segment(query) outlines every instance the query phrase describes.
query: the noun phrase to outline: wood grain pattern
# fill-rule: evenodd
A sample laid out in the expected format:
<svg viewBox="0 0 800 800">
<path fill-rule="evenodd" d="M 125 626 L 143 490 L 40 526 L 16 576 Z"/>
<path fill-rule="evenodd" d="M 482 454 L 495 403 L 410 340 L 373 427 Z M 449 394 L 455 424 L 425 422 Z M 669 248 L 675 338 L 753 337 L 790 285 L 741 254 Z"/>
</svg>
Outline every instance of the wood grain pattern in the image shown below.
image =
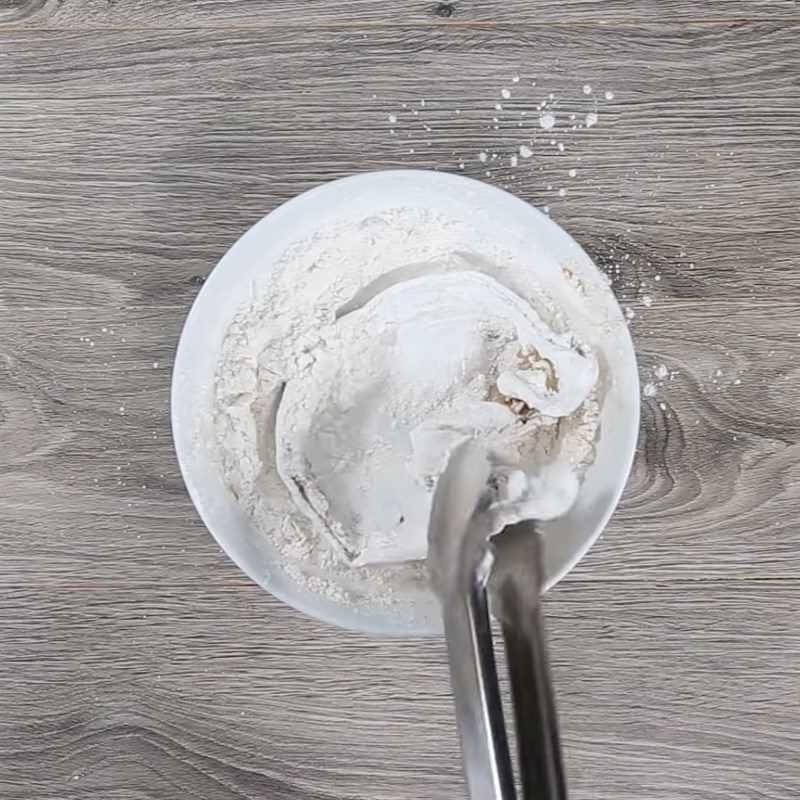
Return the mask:
<svg viewBox="0 0 800 800">
<path fill-rule="evenodd" d="M 4 798 L 155 797 L 400 800 L 438 800 L 463 796 L 443 643 L 436 640 L 376 640 L 340 632 L 310 621 L 254 590 L 216 591 L 198 587 L 194 590 L 4 592 L 6 618 L 2 740 Z M 796 767 L 800 599 L 797 582 L 715 582 L 657 587 L 649 583 L 580 584 L 554 590 L 546 606 L 569 777 L 574 798 L 672 800 L 679 797 L 784 800 L 800 790 Z"/>
<path fill-rule="evenodd" d="M 533 4 L 527 0 L 505 0 L 502 4 L 486 0 L 453 0 L 449 2 L 434 0 L 402 0 L 392 3 L 369 0 L 344 0 L 334 3 L 323 0 L 268 0 L 241 2 L 234 0 L 177 0 L 167 3 L 150 0 L 130 0 L 124 3 L 102 0 L 6 0 L 0 7 L 0 25 L 40 29 L 80 29 L 104 27 L 190 28 L 247 26 L 251 27 L 381 25 L 480 24 L 551 24 L 577 21 L 622 24 L 656 20 L 681 21 L 726 19 L 743 20 L 796 17 L 798 8 L 795 0 L 706 0 L 701 4 L 687 0 L 667 0 L 657 3 L 626 0 L 542 0 Z"/>
<path fill-rule="evenodd" d="M 127 585 L 169 580 L 171 585 L 240 580 L 196 518 L 174 465 L 167 408 L 172 351 L 185 314 L 182 308 L 108 311 L 49 310 L 46 314 L 6 313 L 0 325 L 5 371 L 4 425 L 5 578 L 16 584 Z M 594 578 L 794 575 L 799 567 L 798 492 L 799 481 L 797 420 L 800 343 L 795 337 L 798 304 L 766 301 L 739 306 L 728 303 L 661 303 L 639 310 L 632 326 L 644 383 L 658 384 L 657 396 L 645 399 L 639 453 L 626 495 L 604 538 L 575 575 Z M 672 380 L 656 380 L 653 370 L 661 364 L 674 373 Z"/>
<path fill-rule="evenodd" d="M 549 211 L 588 249 L 629 308 L 642 378 L 655 392 L 644 399 L 639 453 L 625 497 L 604 538 L 546 603 L 572 796 L 578 800 L 784 800 L 799 796 L 800 474 L 798 457 L 800 257 L 800 153 L 797 148 L 797 3 L 789 0 L 668 0 L 536 0 L 374 3 L 370 0 L 175 0 L 4 0 L 0 5 L 2 307 L 0 318 L 0 494 L 2 498 L 0 672 L 0 795 L 11 800 L 172 798 L 306 800 L 456 800 L 463 790 L 442 642 L 370 640 L 307 620 L 252 587 L 205 533 L 185 494 L 172 453 L 168 416 L 169 373 L 180 326 L 204 276 L 243 229 L 290 196 L 323 181 L 360 170 L 411 166 L 458 170 L 508 188 Z M 538 128 L 535 105 L 552 94 L 556 104 L 556 132 Z M 521 142 L 532 146 L 534 158 L 509 166 Z M 600 115 L 592 129 L 571 127 L 592 110 Z M 494 107 L 504 86 L 514 90 L 500 113 Z"/>
<path fill-rule="evenodd" d="M 618 289 L 647 285 L 673 297 L 799 296 L 797 208 L 800 158 L 793 134 L 796 111 L 791 47 L 798 30 L 775 24 L 681 28 L 657 25 L 618 30 L 559 27 L 531 32 L 416 31 L 334 32 L 229 31 L 68 34 L 6 36 L 2 135 L 4 190 L 0 203 L 4 233 L 0 247 L 6 274 L 5 301 L 15 306 L 180 304 L 193 294 L 190 279 L 207 273 L 239 233 L 285 199 L 322 181 L 366 169 L 433 166 L 487 179 L 479 153 L 501 154 L 487 178 L 550 210 L 603 266 L 622 265 Z M 551 92 L 558 99 L 557 132 L 541 131 L 534 106 Z M 516 71 L 536 77 L 537 87 L 521 82 L 493 128 L 499 91 Z M 581 119 L 595 107 L 601 116 L 596 127 L 572 131 L 571 113 Z M 535 157 L 510 167 L 509 158 L 527 141 Z M 595 98 L 582 94 L 586 79 L 596 86 Z M 601 97 L 604 87 L 616 91 L 612 102 Z M 552 60 L 557 53 L 571 53 L 568 63 Z"/>
</svg>

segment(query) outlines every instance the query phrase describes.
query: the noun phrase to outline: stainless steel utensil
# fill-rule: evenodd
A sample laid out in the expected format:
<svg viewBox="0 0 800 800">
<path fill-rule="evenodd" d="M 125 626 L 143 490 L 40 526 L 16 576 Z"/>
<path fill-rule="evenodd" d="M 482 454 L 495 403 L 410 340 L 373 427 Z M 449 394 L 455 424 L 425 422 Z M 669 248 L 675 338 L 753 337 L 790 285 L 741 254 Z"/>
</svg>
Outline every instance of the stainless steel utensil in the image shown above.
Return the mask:
<svg viewBox="0 0 800 800">
<path fill-rule="evenodd" d="M 465 775 L 471 800 L 513 800 L 517 797 L 494 655 L 489 604 L 502 629 L 510 678 L 518 747 L 521 799 L 526 800 L 566 800 L 567 795 L 541 615 L 541 537 L 531 520 L 509 526 L 491 539 L 490 496 L 486 489 L 490 468 L 484 452 L 468 442 L 452 452 L 449 464 L 436 486 L 429 527 L 429 564 L 433 586 L 441 601 Z"/>
</svg>

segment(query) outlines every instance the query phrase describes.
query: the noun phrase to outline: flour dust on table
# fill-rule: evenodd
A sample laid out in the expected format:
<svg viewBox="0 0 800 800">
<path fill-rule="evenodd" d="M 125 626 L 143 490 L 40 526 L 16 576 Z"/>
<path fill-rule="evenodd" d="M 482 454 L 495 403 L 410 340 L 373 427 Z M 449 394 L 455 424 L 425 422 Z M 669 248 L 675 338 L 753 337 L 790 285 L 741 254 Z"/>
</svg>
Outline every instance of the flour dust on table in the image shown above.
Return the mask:
<svg viewBox="0 0 800 800">
<path fill-rule="evenodd" d="M 575 338 L 561 312 L 535 278 L 533 263 L 491 241 L 480 240 L 462 222 L 422 208 L 394 208 L 362 218 L 338 220 L 290 247 L 235 316 L 224 343 L 216 375 L 214 429 L 216 454 L 227 484 L 286 572 L 313 592 L 360 606 L 398 602 L 428 590 L 425 563 L 428 519 L 434 488 L 454 446 L 468 438 L 478 439 L 492 455 L 497 528 L 521 518 L 551 519 L 565 513 L 575 498 L 584 470 L 593 460 L 599 424 L 598 384 L 600 368 L 590 345 Z"/>
</svg>

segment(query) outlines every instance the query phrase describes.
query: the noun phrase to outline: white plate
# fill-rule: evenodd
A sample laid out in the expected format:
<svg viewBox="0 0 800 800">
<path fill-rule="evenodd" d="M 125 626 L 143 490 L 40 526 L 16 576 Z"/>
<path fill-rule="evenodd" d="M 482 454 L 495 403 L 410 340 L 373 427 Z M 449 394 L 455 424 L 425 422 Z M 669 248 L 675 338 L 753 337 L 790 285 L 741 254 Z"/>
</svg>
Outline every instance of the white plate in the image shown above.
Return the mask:
<svg viewBox="0 0 800 800">
<path fill-rule="evenodd" d="M 634 351 L 622 313 L 604 277 L 576 242 L 548 217 L 507 192 L 461 176 L 430 171 L 402 170 L 361 174 L 322 185 L 287 202 L 254 225 L 227 252 L 203 286 L 187 318 L 177 350 L 172 383 L 172 427 L 177 455 L 188 491 L 207 528 L 240 569 L 270 593 L 304 613 L 339 626 L 370 633 L 416 635 L 441 633 L 441 623 L 435 611 L 419 607 L 377 607 L 356 611 L 345 603 L 315 595 L 289 577 L 269 552 L 264 534 L 258 534 L 225 486 L 210 452 L 198 443 L 196 431 L 207 428 L 211 417 L 212 385 L 222 344 L 230 322 L 257 279 L 263 280 L 290 244 L 307 237 L 315 228 L 333 218 L 363 215 L 394 207 L 428 207 L 472 225 L 478 235 L 525 255 L 535 264 L 536 276 L 564 311 L 574 332 L 594 345 L 603 371 L 601 429 L 596 458 L 587 474 L 575 506 L 567 516 L 544 527 L 546 586 L 551 587 L 576 565 L 603 530 L 616 505 L 627 480 L 637 440 L 639 417 L 639 383 Z M 574 280 L 564 280 L 564 267 L 572 271 Z"/>
</svg>

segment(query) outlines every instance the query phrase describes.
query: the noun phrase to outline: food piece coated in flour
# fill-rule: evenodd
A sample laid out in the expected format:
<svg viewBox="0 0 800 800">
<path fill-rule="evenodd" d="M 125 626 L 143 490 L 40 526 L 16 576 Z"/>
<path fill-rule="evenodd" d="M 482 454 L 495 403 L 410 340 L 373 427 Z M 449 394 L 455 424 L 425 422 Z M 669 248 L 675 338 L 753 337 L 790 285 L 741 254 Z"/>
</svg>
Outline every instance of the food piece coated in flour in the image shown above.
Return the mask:
<svg viewBox="0 0 800 800">
<path fill-rule="evenodd" d="M 424 559 L 427 549 L 427 527 L 433 490 L 454 446 L 470 437 L 481 442 L 506 465 L 497 476 L 516 499 L 517 505 L 535 511 L 559 506 L 548 502 L 548 492 L 557 492 L 557 485 L 514 469 L 514 464 L 537 464 L 529 434 L 532 417 L 551 424 L 573 413 L 595 388 L 599 368 L 591 350 L 568 333 L 555 333 L 529 304 L 494 278 L 480 272 L 459 271 L 421 276 L 392 285 L 338 319 L 325 345 L 309 352 L 310 367 L 287 381 L 277 413 L 275 429 L 277 469 L 295 502 L 349 562 L 366 564 Z M 507 518 L 515 516 L 513 502 L 509 501 Z"/>
</svg>

